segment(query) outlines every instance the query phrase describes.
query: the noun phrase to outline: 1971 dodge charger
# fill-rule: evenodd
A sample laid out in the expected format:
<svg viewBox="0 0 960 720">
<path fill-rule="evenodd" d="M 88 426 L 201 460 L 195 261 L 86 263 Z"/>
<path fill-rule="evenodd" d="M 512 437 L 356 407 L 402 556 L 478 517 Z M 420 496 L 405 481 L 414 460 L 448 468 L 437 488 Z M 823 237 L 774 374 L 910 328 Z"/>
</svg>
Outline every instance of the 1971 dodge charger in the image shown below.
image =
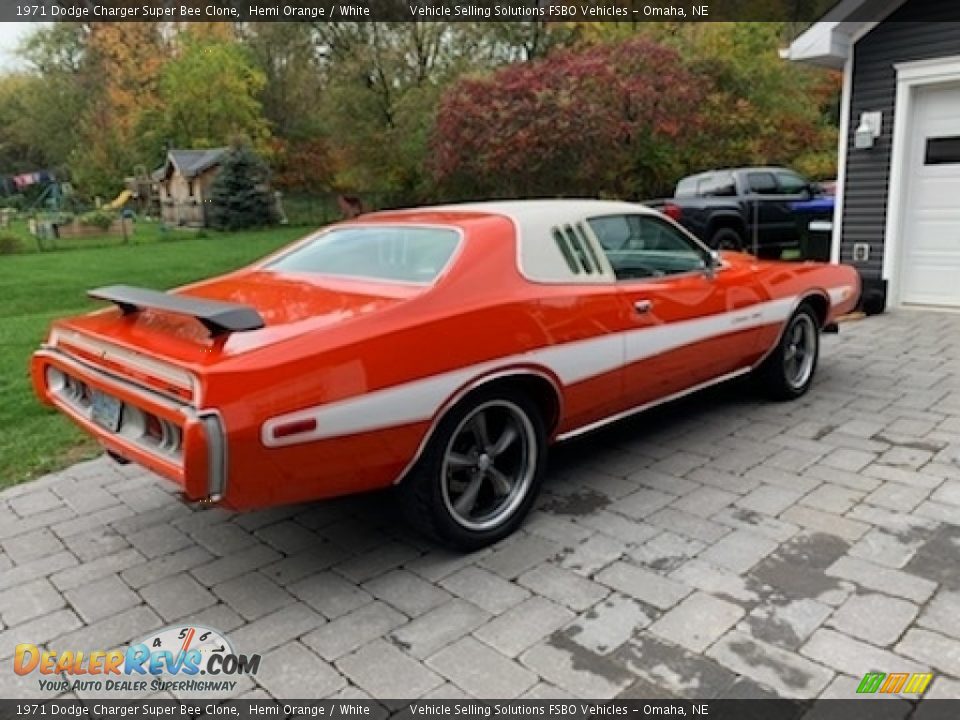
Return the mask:
<svg viewBox="0 0 960 720">
<path fill-rule="evenodd" d="M 856 305 L 860 290 L 858 274 L 847 266 L 761 261 L 743 253 L 714 253 L 674 222 L 641 205 L 589 200 L 495 202 L 382 212 L 327 227 L 245 269 L 166 293 L 120 285 L 94 289 L 89 295 L 113 304 L 96 312 L 55 322 L 44 345 L 32 356 L 32 376 L 37 394 L 92 434 L 116 459 L 134 461 L 179 484 L 185 497 L 248 510 L 397 486 L 415 526 L 452 545 L 471 549 L 499 540 L 517 527 L 535 500 L 551 443 L 575 436 L 636 412 L 737 376 L 753 374 L 776 399 L 798 398 L 810 387 L 818 359 L 819 333 Z"/>
</svg>

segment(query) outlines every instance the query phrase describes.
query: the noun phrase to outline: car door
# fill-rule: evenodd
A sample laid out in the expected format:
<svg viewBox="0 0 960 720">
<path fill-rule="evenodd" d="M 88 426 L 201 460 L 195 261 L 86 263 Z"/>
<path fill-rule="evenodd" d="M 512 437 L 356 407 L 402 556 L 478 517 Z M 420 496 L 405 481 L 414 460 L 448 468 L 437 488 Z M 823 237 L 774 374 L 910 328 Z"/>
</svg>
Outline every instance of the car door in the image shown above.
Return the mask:
<svg viewBox="0 0 960 720">
<path fill-rule="evenodd" d="M 638 214 L 589 217 L 588 223 L 615 275 L 624 314 L 625 339 L 623 385 L 623 408 L 634 407 L 700 385 L 744 367 L 757 356 L 759 340 L 751 313 L 760 298 L 751 281 L 752 269 L 720 265 L 714 269 L 710 251 L 673 223 L 655 215 Z"/>
</svg>

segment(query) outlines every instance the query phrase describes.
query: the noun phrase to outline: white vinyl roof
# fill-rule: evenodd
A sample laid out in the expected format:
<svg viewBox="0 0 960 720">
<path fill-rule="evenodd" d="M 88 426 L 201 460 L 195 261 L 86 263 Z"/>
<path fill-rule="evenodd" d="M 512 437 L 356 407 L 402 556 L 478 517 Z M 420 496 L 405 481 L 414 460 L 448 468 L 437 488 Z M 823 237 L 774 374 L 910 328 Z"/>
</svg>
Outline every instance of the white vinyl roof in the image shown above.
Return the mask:
<svg viewBox="0 0 960 720">
<path fill-rule="evenodd" d="M 591 199 L 537 199 L 481 202 L 445 205 L 408 209 L 410 213 L 449 212 L 480 213 L 507 217 L 516 227 L 518 254 L 518 265 L 522 274 L 532 281 L 550 283 L 554 282 L 590 284 L 615 281 L 614 275 L 597 240 L 584 221 L 593 217 L 609 215 L 660 215 L 655 211 L 641 204 Z M 601 272 L 587 275 L 572 273 L 553 236 L 554 229 L 562 229 L 579 224 L 601 263 Z"/>
<path fill-rule="evenodd" d="M 461 212 L 485 213 L 509 217 L 521 230 L 526 229 L 549 227 L 561 223 L 569 223 L 589 217 L 616 214 L 658 214 L 642 204 L 592 199 L 536 199 L 534 200 L 519 200 L 491 201 L 446 205 L 416 209 L 420 211 Z"/>
</svg>

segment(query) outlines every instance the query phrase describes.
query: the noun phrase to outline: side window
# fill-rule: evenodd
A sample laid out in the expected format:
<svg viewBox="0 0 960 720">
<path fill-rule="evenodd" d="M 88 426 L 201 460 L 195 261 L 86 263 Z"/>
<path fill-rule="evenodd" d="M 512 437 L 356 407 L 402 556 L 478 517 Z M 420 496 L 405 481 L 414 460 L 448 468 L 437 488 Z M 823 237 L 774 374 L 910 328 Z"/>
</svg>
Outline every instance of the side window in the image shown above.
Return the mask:
<svg viewBox="0 0 960 720">
<path fill-rule="evenodd" d="M 736 190 L 732 174 L 723 172 L 710 175 L 700 181 L 698 188 L 698 195 L 702 197 L 727 197 L 736 195 Z"/>
<path fill-rule="evenodd" d="M 774 195 L 779 193 L 779 189 L 773 173 L 769 172 L 748 172 L 747 179 L 749 190 L 754 193 L 764 195 Z"/>
<path fill-rule="evenodd" d="M 588 223 L 592 231 L 596 235 L 617 279 L 655 278 L 698 270 L 704 267 L 705 258 L 701 249 L 693 243 L 679 230 L 657 217 L 642 215 L 618 215 L 590 218 Z"/>
<path fill-rule="evenodd" d="M 676 187 L 674 195 L 676 198 L 689 197 L 695 197 L 697 194 L 697 187 L 698 183 L 696 178 L 685 178 L 680 181 Z"/>
<path fill-rule="evenodd" d="M 776 173 L 776 177 L 782 194 L 793 195 L 797 195 L 803 193 L 809 189 L 809 184 L 805 179 L 793 172 L 781 171 Z"/>
<path fill-rule="evenodd" d="M 628 220 L 629 216 L 617 215 L 615 216 L 606 216 L 589 219 L 588 223 L 591 229 L 605 251 L 621 249 L 629 246 L 633 230 Z"/>
</svg>

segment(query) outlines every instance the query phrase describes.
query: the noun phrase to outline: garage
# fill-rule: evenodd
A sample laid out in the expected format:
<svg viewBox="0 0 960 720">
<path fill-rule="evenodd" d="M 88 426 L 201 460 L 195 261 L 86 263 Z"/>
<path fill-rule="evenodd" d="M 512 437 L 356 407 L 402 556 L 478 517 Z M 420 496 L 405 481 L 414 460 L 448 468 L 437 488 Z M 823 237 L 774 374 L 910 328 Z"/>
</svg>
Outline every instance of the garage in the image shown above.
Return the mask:
<svg viewBox="0 0 960 720">
<path fill-rule="evenodd" d="M 900 289 L 900 303 L 960 307 L 960 83 L 917 88 L 913 102 L 914 110 L 912 140 L 908 155 L 908 181 L 902 238 L 903 252 Z"/>
<path fill-rule="evenodd" d="M 960 21 L 958 4 L 939 0 L 849 0 L 838 4 L 791 43 L 782 55 L 788 60 L 833 68 L 843 73 L 837 183 L 831 260 L 856 266 L 863 283 L 863 310 L 873 313 L 900 306 L 960 309 Z"/>
</svg>

